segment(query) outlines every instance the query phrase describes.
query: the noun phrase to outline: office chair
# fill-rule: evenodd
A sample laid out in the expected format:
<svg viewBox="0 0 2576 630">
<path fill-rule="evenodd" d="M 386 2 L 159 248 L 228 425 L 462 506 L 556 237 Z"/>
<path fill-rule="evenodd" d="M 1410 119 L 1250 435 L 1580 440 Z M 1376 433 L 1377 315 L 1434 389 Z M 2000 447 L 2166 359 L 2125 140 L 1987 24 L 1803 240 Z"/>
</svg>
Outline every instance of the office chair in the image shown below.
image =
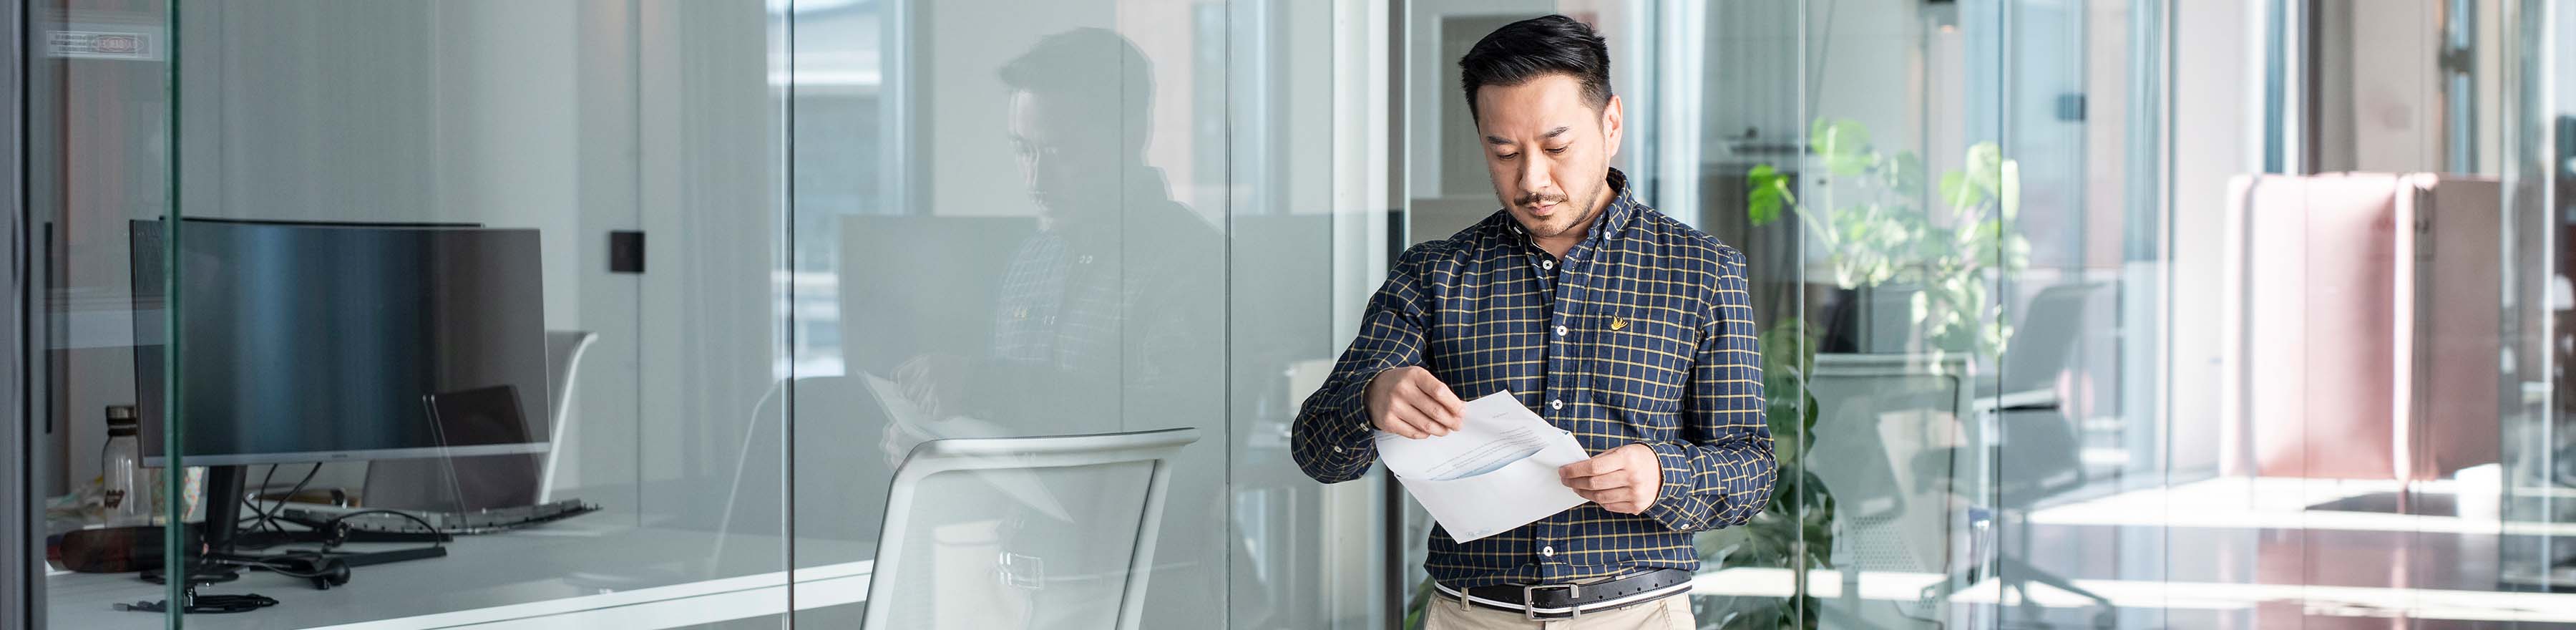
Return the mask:
<svg viewBox="0 0 2576 630">
<path fill-rule="evenodd" d="M 2089 479 L 2080 459 L 2082 443 L 2076 419 L 2054 393 L 2057 376 L 2068 369 L 2077 346 L 2088 299 L 2101 283 L 2081 283 L 2047 287 L 2034 297 L 2005 356 L 1996 388 L 2005 400 L 1980 405 L 1995 414 L 2004 450 L 1991 454 L 1997 473 L 1993 493 L 1999 518 L 2013 522 L 2018 553 L 2006 554 L 1998 550 L 1992 575 L 2005 588 L 2020 593 L 2023 605 L 2030 605 L 2030 583 L 2044 584 L 2090 600 L 2103 608 L 2094 621 L 2105 628 L 2116 623 L 2116 608 L 2107 598 L 2078 586 L 2067 578 L 2032 565 L 2030 513 L 2050 499 L 2085 486 Z M 1926 601 L 1946 597 L 1980 577 L 1973 566 L 1924 591 Z M 2043 400 L 2011 401 L 2013 392 L 2048 391 Z"/>
<path fill-rule="evenodd" d="M 1159 535 L 1173 456 L 1199 438 L 1195 427 L 1150 431 L 1054 437 L 933 439 L 914 446 L 898 468 L 888 499 L 869 584 L 863 629 L 918 628 L 1136 628 L 1141 618 L 1148 571 Z"/>
<path fill-rule="evenodd" d="M 1931 620 L 1943 614 L 1930 600 L 1873 605 L 1861 600 L 1861 573 L 1944 573 L 1958 554 L 1951 547 L 1954 519 L 1948 500 L 1963 473 L 1956 444 L 1971 437 L 1959 429 L 1969 410 L 1966 358 L 1959 355 L 1936 360 L 1930 355 L 1817 353 L 1808 385 L 1818 404 L 1819 419 L 1812 432 L 1813 445 L 1804 461 L 1833 497 L 1836 534 L 1831 560 L 1842 576 L 1842 597 L 1823 603 L 1818 616 L 1834 627 L 1901 627 Z"/>
</svg>

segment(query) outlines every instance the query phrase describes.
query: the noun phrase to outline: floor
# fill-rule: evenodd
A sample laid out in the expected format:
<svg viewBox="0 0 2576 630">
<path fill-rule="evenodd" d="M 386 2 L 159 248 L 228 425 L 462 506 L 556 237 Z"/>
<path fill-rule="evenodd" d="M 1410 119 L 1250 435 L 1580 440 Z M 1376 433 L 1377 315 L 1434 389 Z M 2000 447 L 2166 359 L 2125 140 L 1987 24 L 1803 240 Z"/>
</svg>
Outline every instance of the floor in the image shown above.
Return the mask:
<svg viewBox="0 0 2576 630">
<path fill-rule="evenodd" d="M 2036 510 L 2025 530 L 2006 523 L 1994 537 L 2008 556 L 2027 557 L 2030 567 L 2004 567 L 2004 578 L 2053 573 L 2110 601 L 2112 609 L 2060 588 L 2030 583 L 2027 596 L 1995 579 L 1982 579 L 1943 600 L 1927 603 L 1920 594 L 1946 577 L 1930 572 L 1863 571 L 1848 583 L 1838 571 L 1816 571 L 1807 580 L 1829 627 L 2118 628 L 2576 628 L 2576 593 L 2534 592 L 2500 583 L 2508 553 L 2531 553 L 2542 540 L 2576 541 L 2576 524 L 2513 522 L 2495 518 L 2492 504 L 2460 503 L 2445 483 L 2422 484 L 2406 495 L 2411 513 L 2397 513 L 2397 483 L 2231 477 L 2121 492 Z M 1702 575 L 1696 593 L 1703 596 L 1784 596 L 1794 577 L 1785 569 L 1736 568 Z"/>
</svg>

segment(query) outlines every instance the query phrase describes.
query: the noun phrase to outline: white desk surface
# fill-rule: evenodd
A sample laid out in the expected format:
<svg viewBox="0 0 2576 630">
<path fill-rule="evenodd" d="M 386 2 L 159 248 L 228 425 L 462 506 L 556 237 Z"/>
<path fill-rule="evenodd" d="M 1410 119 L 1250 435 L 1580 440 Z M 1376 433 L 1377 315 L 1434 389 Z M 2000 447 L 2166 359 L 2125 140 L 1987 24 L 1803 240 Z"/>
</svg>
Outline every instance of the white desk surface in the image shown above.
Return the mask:
<svg viewBox="0 0 2576 630">
<path fill-rule="evenodd" d="M 351 583 L 327 591 L 313 590 L 307 580 L 249 570 L 237 581 L 200 588 L 200 595 L 255 593 L 278 599 L 279 605 L 248 613 L 186 616 L 188 628 L 328 628 L 338 630 L 382 630 L 452 628 L 669 628 L 775 615 L 789 610 L 789 578 L 783 569 L 784 546 L 780 537 L 627 526 L 574 519 L 528 530 L 460 537 L 448 545 L 448 557 L 354 568 Z M 163 628 L 162 615 L 112 610 L 112 604 L 164 599 L 164 587 L 142 582 L 132 573 L 113 574 L 58 574 L 47 578 L 47 627 L 114 630 Z M 796 551 L 809 567 L 794 571 L 794 608 L 802 610 L 864 602 L 871 566 L 872 543 L 800 540 Z M 347 552 L 400 548 L 407 545 L 350 545 Z"/>
</svg>

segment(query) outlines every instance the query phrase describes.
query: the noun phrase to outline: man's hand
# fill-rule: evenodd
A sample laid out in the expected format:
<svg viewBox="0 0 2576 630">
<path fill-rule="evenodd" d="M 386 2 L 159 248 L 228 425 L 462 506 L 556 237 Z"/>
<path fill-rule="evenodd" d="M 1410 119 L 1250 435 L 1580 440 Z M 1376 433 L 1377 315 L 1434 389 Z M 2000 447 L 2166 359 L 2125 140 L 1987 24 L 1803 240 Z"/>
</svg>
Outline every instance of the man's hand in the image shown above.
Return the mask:
<svg viewBox="0 0 2576 630">
<path fill-rule="evenodd" d="M 1654 504 L 1660 490 L 1662 471 L 1658 457 L 1650 446 L 1632 443 L 1609 450 L 1587 460 L 1560 467 L 1561 482 L 1583 498 L 1599 504 L 1605 509 L 1616 513 L 1641 514 Z"/>
<path fill-rule="evenodd" d="M 1464 403 L 1443 383 L 1429 371 L 1416 365 L 1383 370 L 1373 378 L 1366 390 L 1366 406 L 1372 422 L 1377 429 L 1413 439 L 1446 435 L 1462 426 Z"/>
</svg>

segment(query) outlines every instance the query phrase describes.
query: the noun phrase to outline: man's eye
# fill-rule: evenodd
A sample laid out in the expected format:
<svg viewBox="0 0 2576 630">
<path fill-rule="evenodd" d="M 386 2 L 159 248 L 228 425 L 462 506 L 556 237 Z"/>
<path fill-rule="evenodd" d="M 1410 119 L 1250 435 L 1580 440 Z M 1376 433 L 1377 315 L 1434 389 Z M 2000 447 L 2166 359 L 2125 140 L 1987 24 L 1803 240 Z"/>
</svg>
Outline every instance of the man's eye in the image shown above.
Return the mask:
<svg viewBox="0 0 2576 630">
<path fill-rule="evenodd" d="M 1555 147 L 1546 149 L 1547 152 L 1551 154 L 1560 154 L 1567 150 L 1570 147 Z"/>
<path fill-rule="evenodd" d="M 1505 154 L 1497 154 L 1497 159 L 1506 160 L 1510 160 L 1518 157 L 1518 153 L 1507 153 Z"/>
</svg>

